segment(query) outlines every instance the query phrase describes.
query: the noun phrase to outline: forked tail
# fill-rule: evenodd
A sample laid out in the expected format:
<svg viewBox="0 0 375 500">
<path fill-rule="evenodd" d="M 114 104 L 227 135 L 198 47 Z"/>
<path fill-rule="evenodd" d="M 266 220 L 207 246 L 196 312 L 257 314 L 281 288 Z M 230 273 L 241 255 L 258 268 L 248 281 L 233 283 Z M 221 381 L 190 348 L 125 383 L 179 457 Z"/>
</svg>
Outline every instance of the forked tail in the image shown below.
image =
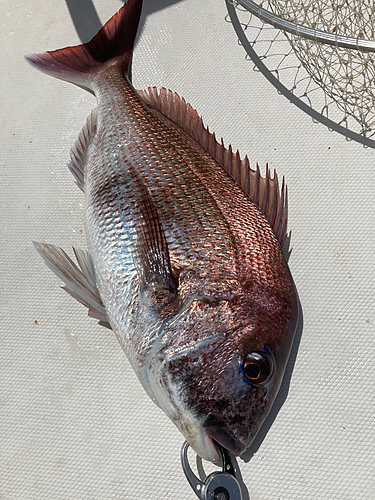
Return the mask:
<svg viewBox="0 0 375 500">
<path fill-rule="evenodd" d="M 134 42 L 139 22 L 143 0 L 129 0 L 105 25 L 91 41 L 85 44 L 53 51 L 25 56 L 26 60 L 41 71 L 60 79 L 65 80 L 92 91 L 91 86 L 92 74 L 102 65 L 108 61 L 117 59 L 122 65 L 124 73 L 128 72 L 132 56 Z"/>
</svg>

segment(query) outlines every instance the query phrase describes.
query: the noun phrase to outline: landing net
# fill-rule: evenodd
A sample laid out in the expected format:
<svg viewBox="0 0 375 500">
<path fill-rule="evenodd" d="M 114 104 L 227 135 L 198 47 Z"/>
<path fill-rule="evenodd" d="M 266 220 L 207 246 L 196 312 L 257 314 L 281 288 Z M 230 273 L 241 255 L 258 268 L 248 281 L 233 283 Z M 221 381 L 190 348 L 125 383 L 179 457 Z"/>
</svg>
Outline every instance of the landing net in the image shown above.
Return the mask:
<svg viewBox="0 0 375 500">
<path fill-rule="evenodd" d="M 232 2 L 247 38 L 252 47 L 266 66 L 290 91 L 324 116 L 366 138 L 375 138 L 375 26 L 374 2 L 369 0 L 349 0 L 328 2 L 324 0 L 268 0 L 257 4 L 248 0 L 237 0 Z"/>
</svg>

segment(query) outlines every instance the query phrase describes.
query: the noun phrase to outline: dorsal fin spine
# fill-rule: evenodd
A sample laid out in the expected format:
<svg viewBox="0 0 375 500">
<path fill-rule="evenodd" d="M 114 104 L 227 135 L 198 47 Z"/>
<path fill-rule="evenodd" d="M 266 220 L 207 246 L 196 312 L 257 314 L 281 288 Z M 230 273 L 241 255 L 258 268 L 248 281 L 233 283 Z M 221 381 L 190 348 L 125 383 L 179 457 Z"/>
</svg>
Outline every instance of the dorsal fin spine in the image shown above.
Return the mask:
<svg viewBox="0 0 375 500">
<path fill-rule="evenodd" d="M 215 158 L 217 155 L 217 147 L 216 136 L 214 132 L 212 135 L 212 150 L 214 154 L 213 155 Z"/>
<path fill-rule="evenodd" d="M 210 134 L 208 126 L 207 127 L 207 128 L 202 130 L 205 130 L 205 138 L 206 150 L 209 150 L 210 142 Z"/>
<path fill-rule="evenodd" d="M 260 172 L 259 165 L 257 162 L 256 167 L 256 173 L 255 186 L 254 201 L 259 207 L 260 205 L 260 191 L 259 187 L 260 183 Z"/>
<path fill-rule="evenodd" d="M 221 138 L 220 157 L 219 155 L 220 160 L 220 164 L 223 165 L 224 163 L 225 148 L 224 145 L 223 138 Z"/>
<path fill-rule="evenodd" d="M 235 178 L 237 183 L 241 185 L 241 161 L 239 152 L 237 149 L 236 158 L 236 176 Z"/>
<path fill-rule="evenodd" d="M 227 154 L 228 170 L 228 171 L 232 177 L 234 177 L 233 164 L 233 154 L 232 147 L 230 144 L 228 150 Z"/>
<path fill-rule="evenodd" d="M 278 209 L 278 180 L 276 171 L 274 169 L 273 179 L 274 181 L 271 187 L 271 195 L 269 201 L 269 219 L 271 226 L 274 226 Z"/>
<path fill-rule="evenodd" d="M 244 188 L 245 192 L 250 192 L 250 164 L 248 158 L 246 154 L 244 162 L 245 170 L 245 177 Z"/>
<path fill-rule="evenodd" d="M 268 163 L 266 163 L 265 183 L 265 189 L 261 191 L 262 195 L 263 195 L 262 208 L 262 212 L 265 213 L 267 208 L 267 204 L 269 191 L 269 172 Z"/>
<path fill-rule="evenodd" d="M 279 220 L 280 222 L 280 226 L 279 239 L 281 243 L 281 246 L 283 246 L 287 237 L 287 214 L 285 214 L 286 210 L 286 207 L 284 203 L 282 204 L 281 215 Z M 282 201 L 287 199 L 286 190 L 285 178 L 283 175 L 283 180 L 281 193 L 281 197 Z M 283 219 L 285 219 L 284 224 L 282 224 Z"/>
</svg>

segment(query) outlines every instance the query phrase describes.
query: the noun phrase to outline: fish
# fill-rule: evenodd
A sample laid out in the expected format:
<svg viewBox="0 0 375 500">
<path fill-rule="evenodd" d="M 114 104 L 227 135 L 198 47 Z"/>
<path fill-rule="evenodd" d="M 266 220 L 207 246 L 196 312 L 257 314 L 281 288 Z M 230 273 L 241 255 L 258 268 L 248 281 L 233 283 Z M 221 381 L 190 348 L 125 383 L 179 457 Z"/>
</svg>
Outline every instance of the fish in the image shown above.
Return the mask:
<svg viewBox="0 0 375 500">
<path fill-rule="evenodd" d="M 86 199 L 85 221 L 87 250 L 74 249 L 77 265 L 60 247 L 34 241 L 35 247 L 51 270 L 65 283 L 64 290 L 88 308 L 89 315 L 110 325 L 147 394 L 168 416 L 198 455 L 214 463 L 220 460 L 219 444 L 238 457 L 250 446 L 271 408 L 280 386 L 293 341 L 298 319 L 297 292 L 283 252 L 283 245 L 287 238 L 286 190 L 284 179 L 280 190 L 276 172 L 272 178 L 267 166 L 264 178 L 258 168 L 252 168 L 247 156 L 243 159 L 206 127 L 194 108 L 176 93 L 166 89 L 135 90 L 130 80 L 129 71 L 143 0 L 128 0 L 91 41 L 82 45 L 26 56 L 27 61 L 43 72 L 76 85 L 94 94 L 97 102 L 71 151 L 69 168 Z"/>
</svg>

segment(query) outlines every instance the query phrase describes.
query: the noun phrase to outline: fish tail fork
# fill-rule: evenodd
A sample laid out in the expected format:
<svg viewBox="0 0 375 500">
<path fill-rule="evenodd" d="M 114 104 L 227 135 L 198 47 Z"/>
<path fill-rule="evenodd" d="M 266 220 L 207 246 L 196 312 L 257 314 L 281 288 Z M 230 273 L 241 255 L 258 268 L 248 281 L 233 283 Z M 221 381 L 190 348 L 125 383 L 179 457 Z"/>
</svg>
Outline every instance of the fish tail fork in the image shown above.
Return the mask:
<svg viewBox="0 0 375 500">
<path fill-rule="evenodd" d="M 126 4 L 111 18 L 91 41 L 85 44 L 53 51 L 24 56 L 27 61 L 38 69 L 54 77 L 68 81 L 93 92 L 91 84 L 92 77 L 101 66 L 111 60 L 117 60 L 122 66 L 124 73 L 128 72 L 132 57 L 133 47 L 142 8 L 142 0 L 129 0 Z"/>
</svg>

